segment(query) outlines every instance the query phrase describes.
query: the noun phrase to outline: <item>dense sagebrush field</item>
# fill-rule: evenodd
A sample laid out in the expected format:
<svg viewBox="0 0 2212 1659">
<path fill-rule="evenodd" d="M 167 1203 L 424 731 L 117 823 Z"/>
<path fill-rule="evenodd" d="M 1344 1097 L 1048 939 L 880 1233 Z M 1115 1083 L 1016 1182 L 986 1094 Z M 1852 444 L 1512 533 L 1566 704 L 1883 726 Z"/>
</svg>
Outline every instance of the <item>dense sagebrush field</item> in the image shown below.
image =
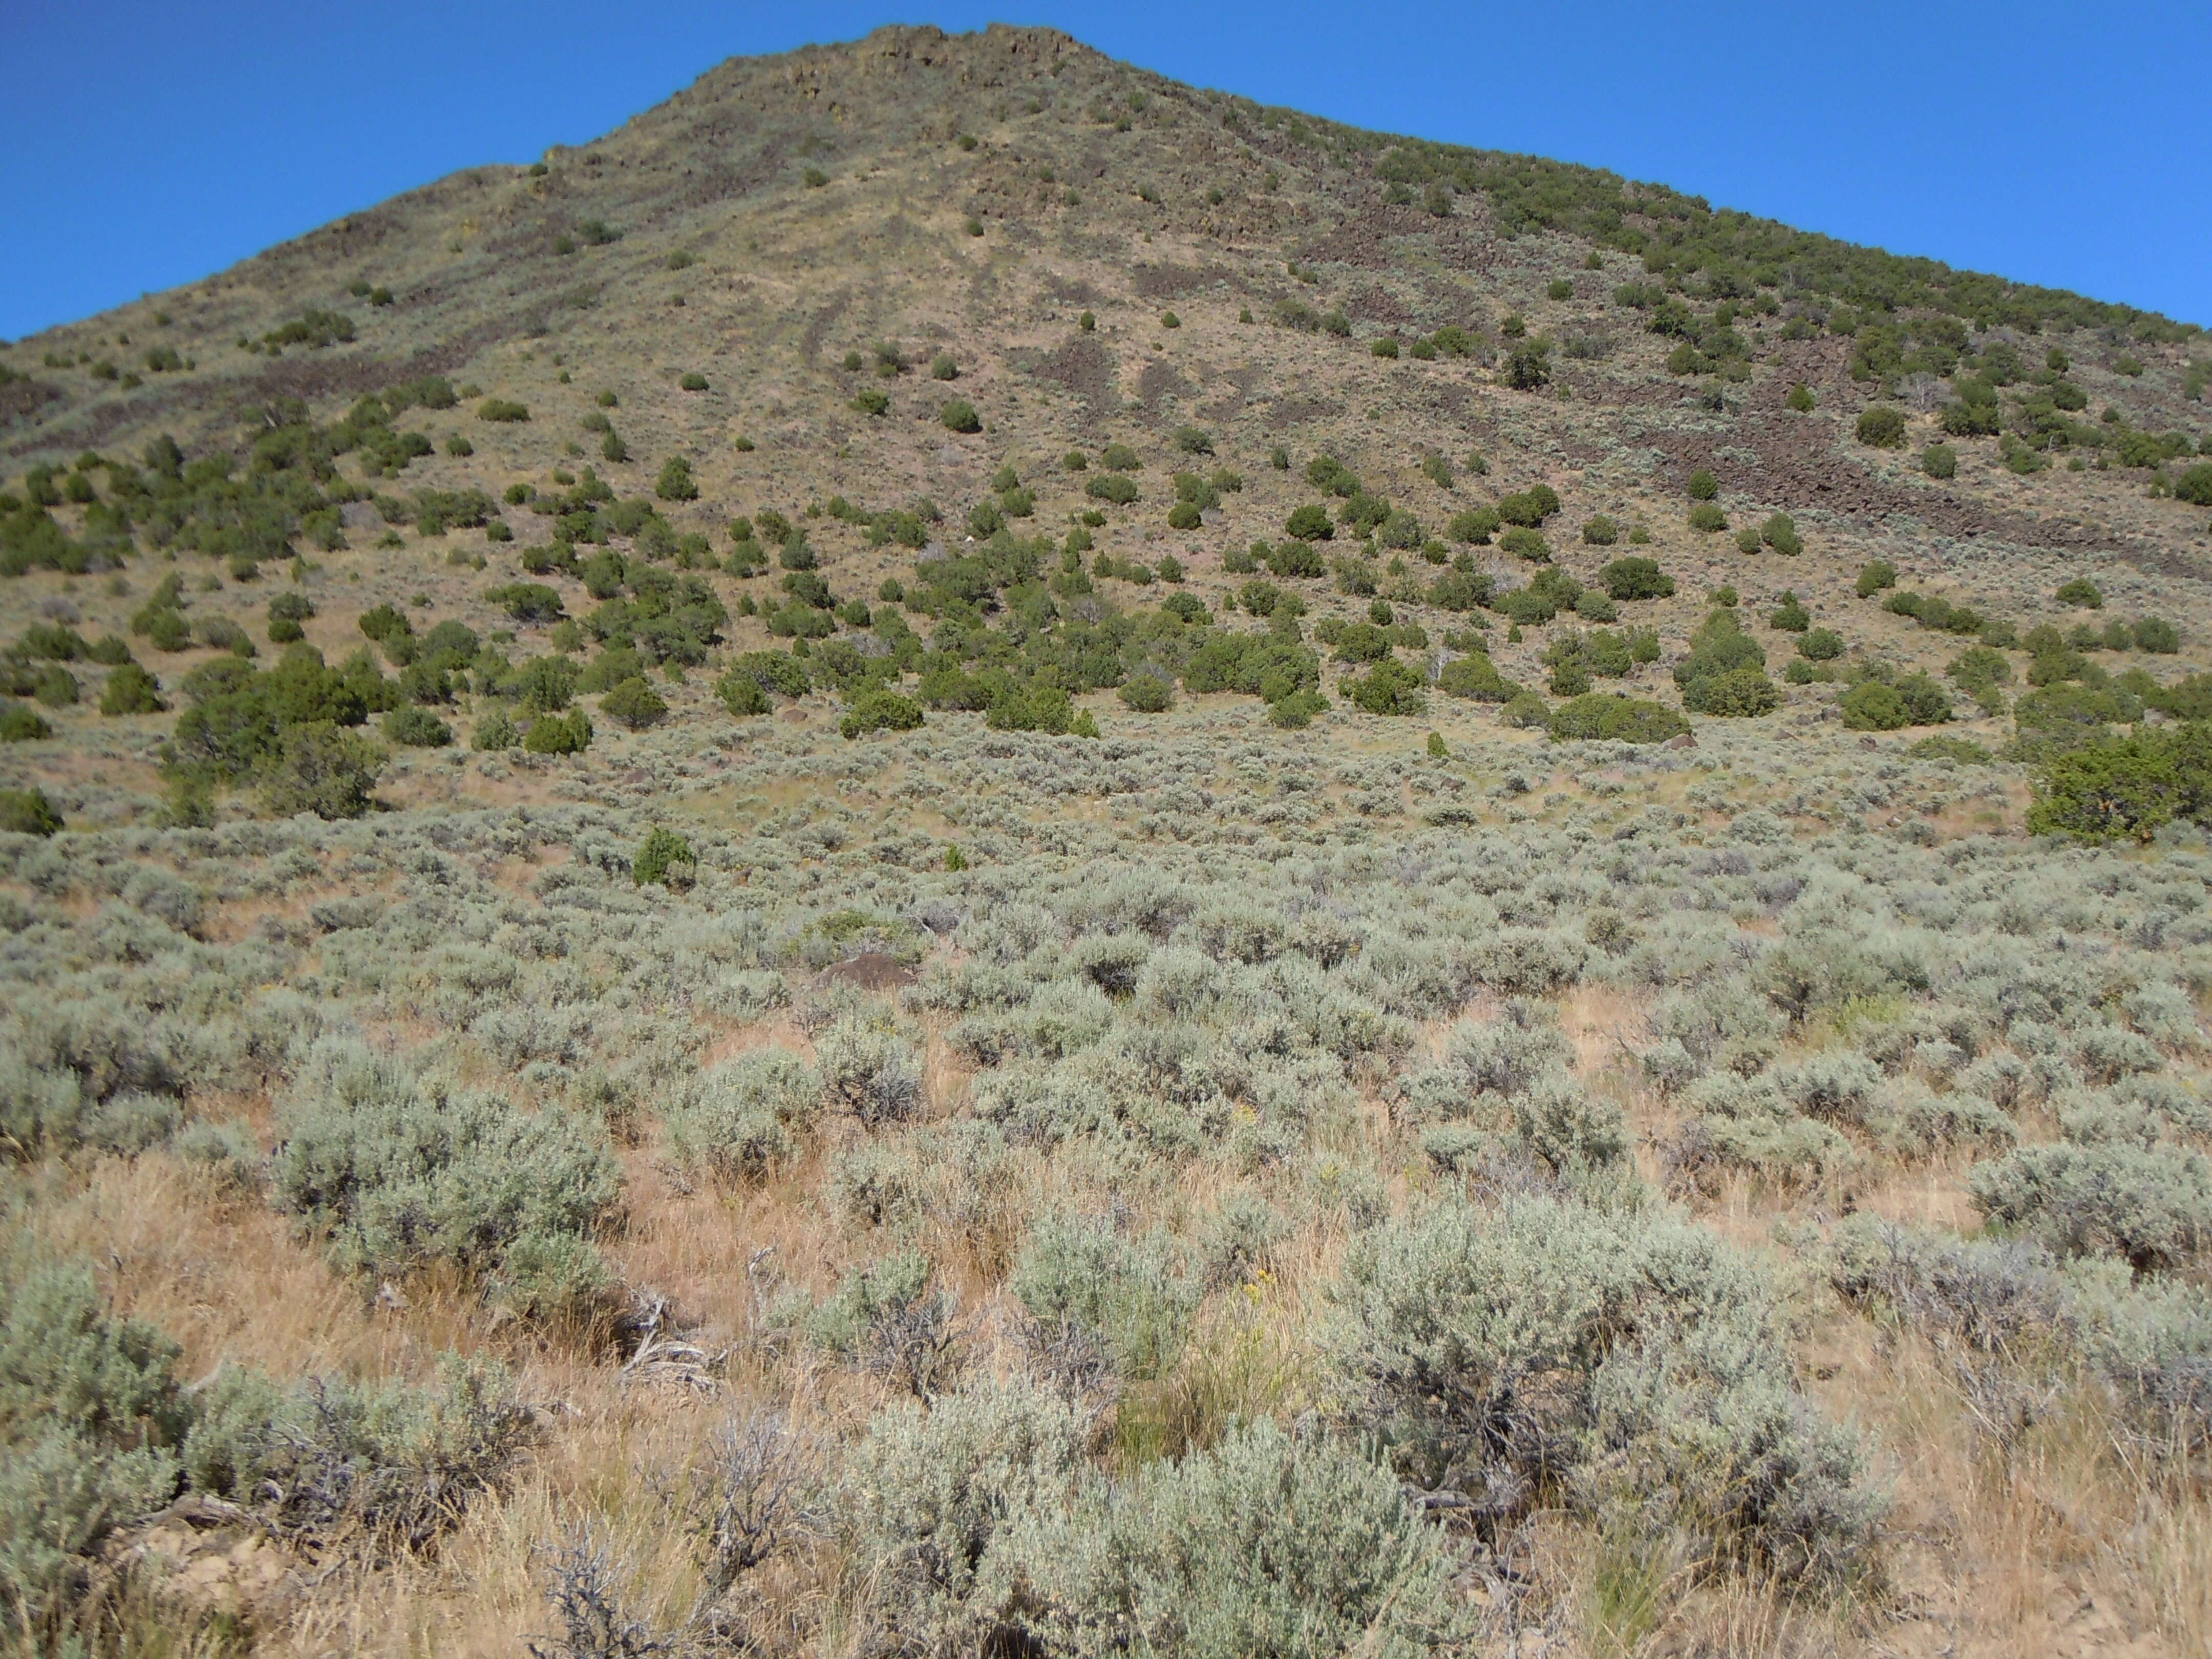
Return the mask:
<svg viewBox="0 0 2212 1659">
<path fill-rule="evenodd" d="M 2200 328 L 1806 236 L 1604 174 L 1369 135 L 1151 78 L 1042 31 L 921 31 L 725 67 L 597 145 L 450 179 L 179 292 L 0 349 L 0 1618 L 11 1653 L 561 1655 L 2212 1655 L 2212 472 Z"/>
</svg>

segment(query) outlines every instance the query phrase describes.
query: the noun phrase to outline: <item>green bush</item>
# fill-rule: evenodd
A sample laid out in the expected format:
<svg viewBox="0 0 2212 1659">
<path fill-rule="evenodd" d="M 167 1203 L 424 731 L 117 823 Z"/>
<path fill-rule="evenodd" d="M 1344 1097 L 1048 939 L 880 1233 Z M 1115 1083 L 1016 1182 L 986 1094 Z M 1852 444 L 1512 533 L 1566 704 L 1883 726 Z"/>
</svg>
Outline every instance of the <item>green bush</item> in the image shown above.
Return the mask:
<svg viewBox="0 0 2212 1659">
<path fill-rule="evenodd" d="M 1448 662 L 1440 672 L 1437 688 L 1447 695 L 1486 702 L 1505 704 L 1522 693 L 1522 687 L 1504 678 L 1487 654 L 1474 653 Z"/>
<path fill-rule="evenodd" d="M 1422 690 L 1426 683 L 1419 670 L 1388 657 L 1376 662 L 1364 678 L 1347 678 L 1340 683 L 1339 691 L 1364 711 L 1375 714 L 1403 716 L 1424 714 L 1428 705 Z"/>
<path fill-rule="evenodd" d="M 1689 528 L 1705 533 L 1717 532 L 1727 529 L 1728 520 L 1723 509 L 1716 503 L 1710 501 L 1694 502 L 1686 516 Z"/>
<path fill-rule="evenodd" d="M 1814 662 L 1832 661 L 1842 656 L 1846 647 L 1842 636 L 1826 627 L 1808 629 L 1798 640 L 1796 649 L 1801 659 Z"/>
<path fill-rule="evenodd" d="M 1677 710 L 1658 702 L 1632 698 L 1620 693 L 1589 693 L 1576 696 L 1554 709 L 1549 725 L 1550 734 L 1555 740 L 1602 740 L 1640 744 L 1658 744 L 1688 729 L 1688 723 Z"/>
<path fill-rule="evenodd" d="M 1977 696 L 1992 687 L 2010 683 L 2013 675 L 2010 663 L 2002 652 L 1978 645 L 1968 647 L 1947 666 L 1945 674 L 1970 696 Z"/>
<path fill-rule="evenodd" d="M 1672 597 L 1677 590 L 1674 579 L 1662 571 L 1654 561 L 1637 555 L 1614 560 L 1600 568 L 1595 580 L 1613 600 L 1628 601 Z"/>
<path fill-rule="evenodd" d="M 1447 525 L 1447 532 L 1454 540 L 1470 544 L 1487 544 L 1500 528 L 1504 520 L 1494 507 L 1484 507 L 1462 511 L 1454 515 Z"/>
<path fill-rule="evenodd" d="M 1551 718 L 1551 708 L 1541 696 L 1533 691 L 1523 690 L 1517 692 L 1504 703 L 1500 711 L 1502 723 L 1521 729 L 1548 729 Z"/>
<path fill-rule="evenodd" d="M 1140 713 L 1160 713 L 1173 706 L 1173 689 L 1166 680 L 1155 674 L 1146 672 L 1133 676 L 1119 688 L 1117 695 L 1126 707 Z"/>
<path fill-rule="evenodd" d="M 1510 494 L 1501 497 L 1497 504 L 1497 513 L 1504 523 L 1533 529 L 1540 528 L 1545 521 L 1562 511 L 1562 502 L 1548 484 L 1539 483 L 1524 491 Z"/>
<path fill-rule="evenodd" d="M 1893 565 L 1885 561 L 1871 561 L 1863 566 L 1856 580 L 1856 591 L 1860 598 L 1867 598 L 1895 586 L 1898 574 Z"/>
<path fill-rule="evenodd" d="M 1810 616 L 1793 591 L 1785 591 L 1778 607 L 1769 617 L 1768 625 L 1776 630 L 1802 634 L 1810 628 Z"/>
<path fill-rule="evenodd" d="M 1795 556 L 1803 550 L 1803 543 L 1790 514 L 1778 512 L 1769 516 L 1758 532 L 1759 541 L 1784 556 Z"/>
<path fill-rule="evenodd" d="M 665 887 L 672 885 L 672 873 L 682 878 L 674 866 L 690 866 L 696 870 L 696 856 L 689 841 L 673 830 L 658 825 L 648 833 L 632 861 L 630 872 L 634 886 L 656 883 Z"/>
<path fill-rule="evenodd" d="M 662 466 L 656 478 L 654 490 L 659 499 L 672 501 L 687 501 L 697 499 L 700 492 L 687 459 L 680 456 L 672 456 Z"/>
<path fill-rule="evenodd" d="M 667 704 L 641 676 L 632 676 L 620 681 L 601 698 L 600 709 L 608 716 L 633 731 L 641 731 L 663 720 L 668 713 Z"/>
<path fill-rule="evenodd" d="M 156 679 L 136 662 L 126 662 L 111 670 L 99 704 L 101 714 L 112 717 L 164 712 L 168 704 L 161 698 Z"/>
<path fill-rule="evenodd" d="M 1585 521 L 1582 530 L 1582 540 L 1586 545 L 1611 546 L 1618 541 L 1620 532 L 1618 525 L 1609 517 L 1601 514 Z"/>
<path fill-rule="evenodd" d="M 2152 654 L 2172 654 L 2179 651 L 2181 641 L 2180 632 L 2172 622 L 2163 617 L 2152 617 L 2141 619 L 2134 625 L 2133 636 L 2136 648 Z"/>
<path fill-rule="evenodd" d="M 2058 604 L 2094 610 L 2102 608 L 2105 601 L 2100 590 L 2094 582 L 2086 578 L 2075 578 L 2063 584 L 2055 591 L 2054 598 Z"/>
<path fill-rule="evenodd" d="M 1719 480 L 1711 470 L 1701 468 L 1692 471 L 1688 480 L 1687 493 L 1692 501 L 1711 501 L 1717 499 L 1719 492 Z"/>
<path fill-rule="evenodd" d="M 2172 483 L 2175 499 L 2200 507 L 2212 507 L 2212 462 L 2199 462 L 2183 470 Z"/>
<path fill-rule="evenodd" d="M 1779 703 L 1779 691 L 1759 668 L 1744 667 L 1703 676 L 1690 682 L 1683 690 L 1683 707 L 1694 712 L 1717 716 L 1741 717 L 1763 715 L 1772 711 Z"/>
<path fill-rule="evenodd" d="M 477 410 L 478 418 L 489 422 L 501 423 L 526 422 L 531 419 L 527 406 L 519 402 L 490 397 L 479 404 Z"/>
<path fill-rule="evenodd" d="M 409 706 L 388 712 L 383 722 L 384 734 L 393 743 L 405 747 L 441 748 L 450 746 L 454 739 L 451 727 L 425 708 Z"/>
<path fill-rule="evenodd" d="M 1861 444 L 1875 447 L 1901 448 L 1905 441 L 1906 421 L 1902 410 L 1889 406 L 1875 406 L 1862 411 L 1856 423 L 1856 436 Z"/>
<path fill-rule="evenodd" d="M 1116 505 L 1127 505 L 1139 500 L 1139 491 L 1134 481 L 1120 473 L 1109 471 L 1091 475 L 1085 479 L 1085 492 L 1087 497 Z"/>
<path fill-rule="evenodd" d="M 327 721 L 313 721 L 283 728 L 276 751 L 263 771 L 263 788 L 270 811 L 280 817 L 307 811 L 325 819 L 361 817 L 369 808 L 370 797 L 388 755 L 380 744 Z"/>
<path fill-rule="evenodd" d="M 483 594 L 485 601 L 503 610 L 514 621 L 529 625 L 540 625 L 559 619 L 566 611 L 559 592 L 543 584 L 514 583 L 492 588 Z"/>
<path fill-rule="evenodd" d="M 579 753 L 588 748 L 593 738 L 592 726 L 581 709 L 573 709 L 565 714 L 545 714 L 533 722 L 522 738 L 522 747 L 528 753 L 560 755 Z"/>
<path fill-rule="evenodd" d="M 957 398 L 947 402 L 941 407 L 939 419 L 947 430 L 961 434 L 973 434 L 981 432 L 983 423 L 974 406 L 968 400 Z"/>
<path fill-rule="evenodd" d="M 921 726 L 925 717 L 920 704 L 896 691 L 877 686 L 859 693 L 848 706 L 839 724 L 840 733 L 849 741 L 867 733 L 883 730 L 906 731 Z"/>
<path fill-rule="evenodd" d="M 471 734 L 471 749 L 482 752 L 502 751 L 520 746 L 523 735 L 510 717 L 503 709 L 495 708 L 477 720 Z"/>
<path fill-rule="evenodd" d="M 1948 444 L 1930 444 L 1923 450 L 1921 459 L 1923 471 L 1929 477 L 1940 480 L 1952 479 L 1956 477 L 1958 460 L 1956 450 Z"/>
<path fill-rule="evenodd" d="M 1845 726 L 1851 730 L 1883 731 L 1948 721 L 1953 714 L 1950 700 L 1937 684 L 1923 673 L 1915 673 L 1890 684 L 1877 678 L 1866 679 L 1845 692 L 1839 702 Z"/>
<path fill-rule="evenodd" d="M 1547 564 L 1553 556 L 1550 545 L 1540 531 L 1517 526 L 1504 531 L 1498 540 L 1501 550 L 1533 562 Z"/>
<path fill-rule="evenodd" d="M 1535 391 L 1548 384 L 1553 375 L 1549 339 L 1539 338 L 1520 340 L 1508 353 L 1504 367 L 1506 382 L 1516 390 Z"/>
<path fill-rule="evenodd" d="M 26 789 L 0 789 L 0 832 L 49 838 L 64 827 L 60 814 L 41 788 L 34 785 Z"/>
<path fill-rule="evenodd" d="M 2033 780 L 2034 800 L 2027 817 L 2030 831 L 2098 842 L 2128 836 L 2147 841 L 2161 825 L 2177 819 L 2202 822 L 2212 808 L 2212 729 L 2193 721 L 2172 731 L 2144 730 L 2117 740 L 2104 740 L 2101 719 L 2111 711 L 2093 706 L 2085 709 L 2070 734 L 2055 719 L 2041 728 L 2065 737 L 2087 736 L 2089 742 L 2045 754 Z M 2025 738 L 2032 728 L 2027 723 L 2039 713 L 2025 697 L 2016 713 Z"/>
</svg>

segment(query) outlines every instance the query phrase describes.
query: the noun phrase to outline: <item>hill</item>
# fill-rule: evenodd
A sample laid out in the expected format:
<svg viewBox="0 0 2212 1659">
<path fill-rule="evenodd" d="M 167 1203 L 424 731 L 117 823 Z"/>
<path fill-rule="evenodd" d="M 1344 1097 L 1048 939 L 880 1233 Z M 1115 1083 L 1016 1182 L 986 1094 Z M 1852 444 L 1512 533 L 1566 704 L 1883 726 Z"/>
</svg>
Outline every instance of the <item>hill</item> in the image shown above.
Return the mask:
<svg viewBox="0 0 2212 1659">
<path fill-rule="evenodd" d="M 724 66 L 593 144 L 454 175 L 185 288 L 0 349 L 0 1616 L 20 1650 L 550 1652 L 2208 1652 L 2206 929 L 2212 710 L 2212 345 L 2196 325 L 1833 241 L 1589 169 L 1361 131 L 1135 71 L 1048 30 L 913 30 Z"/>
</svg>

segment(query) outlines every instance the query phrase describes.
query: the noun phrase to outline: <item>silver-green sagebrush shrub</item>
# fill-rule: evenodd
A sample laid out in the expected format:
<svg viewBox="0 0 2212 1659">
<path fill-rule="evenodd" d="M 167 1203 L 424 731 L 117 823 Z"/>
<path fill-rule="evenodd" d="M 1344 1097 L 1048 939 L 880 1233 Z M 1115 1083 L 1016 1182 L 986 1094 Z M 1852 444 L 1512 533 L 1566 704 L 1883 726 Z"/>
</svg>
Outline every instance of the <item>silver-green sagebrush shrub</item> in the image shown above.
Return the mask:
<svg viewBox="0 0 2212 1659">
<path fill-rule="evenodd" d="M 1707 1231 L 1665 1214 L 1605 1212 L 1576 1203 L 1522 1198 L 1488 1212 L 1451 1202 L 1355 1240 L 1340 1287 L 1333 1346 L 1355 1422 L 1378 1437 L 1395 1470 L 1422 1490 L 1449 1494 L 1494 1528 L 1554 1502 L 1696 1540 L 1698 1559 L 1756 1565 L 1789 1578 L 1848 1579 L 1867 1565 L 1881 1505 L 1867 1487 L 1852 1438 L 1820 1421 L 1796 1392 L 1765 1284 L 1749 1265 Z"/>
<path fill-rule="evenodd" d="M 837 1517 L 862 1580 L 853 1594 L 887 1638 L 920 1651 L 951 1651 L 987 1632 L 989 1612 L 975 1605 L 979 1566 L 1015 1517 L 1063 1507 L 1070 1499 L 1085 1464 L 1092 1427 L 1089 1418 L 1038 1385 L 1018 1379 L 1007 1384 L 984 1383 L 939 1400 L 927 1411 L 915 1405 L 878 1416 L 846 1463 L 836 1494 Z"/>
<path fill-rule="evenodd" d="M 606 1281 L 591 1237 L 619 1200 L 620 1173 L 602 1124 L 556 1106 L 525 1112 L 499 1097 L 418 1077 L 400 1061 L 347 1040 L 328 1040 L 309 1053 L 295 1090 L 281 1108 L 274 1178 L 278 1201 L 325 1242 L 341 1267 L 362 1273 L 400 1273 L 432 1262 L 452 1263 L 532 1314 L 578 1313 Z"/>
<path fill-rule="evenodd" d="M 1407 1656 L 1456 1650 L 1474 1633 L 1454 1552 L 1386 1472 L 1325 1435 L 1296 1439 L 1269 1421 L 1236 1430 L 1213 1448 L 1120 1482 L 1102 1477 L 1087 1459 L 1093 1420 L 1033 1384 L 986 1385 L 939 1400 L 927 1414 L 908 1408 L 879 1417 L 847 1467 L 837 1510 L 854 1560 L 869 1565 L 853 1597 L 882 1641 L 916 1652 L 1042 1651 L 1090 1656 L 1137 1651 L 1206 1659 L 1264 1654 Z"/>
<path fill-rule="evenodd" d="M 1135 1378 L 1156 1377 L 1170 1368 L 1182 1352 L 1202 1287 L 1188 1272 L 1171 1243 L 1157 1237 L 1134 1242 L 1120 1236 L 1108 1222 L 1048 1213 L 1038 1218 L 1009 1277 L 1009 1288 L 1042 1340 L 1071 1329 L 1083 1333 L 1103 1349 L 1121 1376 Z"/>
<path fill-rule="evenodd" d="M 956 1382 L 962 1364 L 953 1323 L 957 1310 L 957 1299 L 949 1290 L 932 1289 L 933 1263 L 921 1253 L 903 1250 L 849 1273 L 836 1293 L 814 1312 L 809 1333 L 820 1346 L 864 1370 L 894 1380 L 919 1399 L 933 1399 Z"/>
<path fill-rule="evenodd" d="M 1062 1510 L 1035 1505 L 1011 1519 L 981 1565 L 978 1600 L 997 1615 L 997 1635 L 1024 1637 L 1043 1650 L 1098 1656 L 1133 1650 L 1191 1659 L 1239 1659 L 1253 1654 L 1390 1656 L 1390 1659 L 1462 1650 L 1475 1634 L 1474 1611 L 1456 1581 L 1462 1565 L 1455 1549 L 1388 1473 L 1343 1442 L 1319 1432 L 1296 1437 L 1267 1419 L 1234 1430 L 1216 1445 L 1126 1481 L 1087 1480 Z"/>
<path fill-rule="evenodd" d="M 422 1550 L 456 1523 L 473 1497 L 496 1487 L 534 1434 L 531 1413 L 517 1401 L 503 1369 L 448 1355 L 430 1384 L 357 1383 L 333 1378 L 284 1385 L 255 1371 L 226 1370 L 200 1394 L 197 1419 L 183 1445 L 183 1462 L 194 1487 L 256 1510 L 281 1534 L 314 1553 L 359 1540 L 379 1551 Z"/>
<path fill-rule="evenodd" d="M 1832 1242 L 1829 1273 L 1836 1290 L 1856 1306 L 1930 1339 L 1988 1420 L 1994 1405 L 1999 1426 L 2026 1426 L 2054 1381 L 2101 1387 L 2107 1407 L 2106 1420 L 2129 1453 L 2183 1468 L 2212 1446 L 2212 1296 L 2201 1285 L 2170 1277 L 2140 1278 L 2112 1259 L 2064 1261 L 2039 1242 L 2020 1237 L 1965 1239 L 1921 1232 L 1863 1213 L 1839 1225 Z"/>
<path fill-rule="evenodd" d="M 191 1418 L 173 1374 L 179 1348 L 152 1327 L 106 1311 L 88 1266 L 33 1261 L 21 1248 L 0 1253 L 0 1609 L 11 1632 L 58 1636 L 70 1606 L 89 1582 L 92 1559 L 111 1533 L 166 1504 L 177 1490 L 181 1472 L 175 1449 Z"/>
<path fill-rule="evenodd" d="M 880 1023 L 856 1015 L 842 1016 L 817 1036 L 815 1047 L 826 1102 L 831 1109 L 850 1114 L 868 1127 L 904 1121 L 916 1115 L 924 1103 L 921 1066 L 910 1044 Z"/>
<path fill-rule="evenodd" d="M 2041 1145 L 2023 1147 L 1969 1171 L 1968 1186 L 1974 1200 L 1990 1221 L 2039 1239 L 2063 1255 L 2118 1255 L 2142 1273 L 2172 1268 L 2198 1260 L 2212 1243 L 2212 1161 L 2201 1153 L 2169 1147 Z"/>
<path fill-rule="evenodd" d="M 672 1150 L 684 1164 L 708 1170 L 717 1179 L 732 1182 L 756 1182 L 767 1176 L 793 1155 L 799 1140 L 819 1121 L 823 1093 L 821 1073 L 794 1053 L 776 1047 L 751 1049 L 705 1073 L 692 1089 L 682 1092 L 664 1113 Z"/>
</svg>

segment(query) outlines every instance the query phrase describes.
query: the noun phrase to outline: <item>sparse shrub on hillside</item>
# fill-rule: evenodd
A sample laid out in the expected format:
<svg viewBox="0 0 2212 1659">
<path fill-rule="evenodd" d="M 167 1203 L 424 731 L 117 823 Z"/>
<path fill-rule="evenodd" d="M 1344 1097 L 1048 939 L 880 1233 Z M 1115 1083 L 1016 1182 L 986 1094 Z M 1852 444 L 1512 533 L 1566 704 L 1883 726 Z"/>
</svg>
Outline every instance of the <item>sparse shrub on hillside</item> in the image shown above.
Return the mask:
<svg viewBox="0 0 2212 1659">
<path fill-rule="evenodd" d="M 665 462 L 655 480 L 654 493 L 659 499 L 673 501 L 686 501 L 697 499 L 700 489 L 692 476 L 688 460 L 680 456 L 673 456 Z"/>
<path fill-rule="evenodd" d="M 1847 690 L 1839 701 L 1845 726 L 1853 730 L 1883 731 L 1942 722 L 1953 718 L 1949 698 L 1937 684 L 1923 672 L 1902 678 L 1893 685 L 1877 678 L 1868 678 Z"/>
<path fill-rule="evenodd" d="M 864 690 L 855 696 L 839 722 L 840 735 L 849 740 L 878 730 L 903 731 L 915 729 L 924 723 L 923 709 L 915 701 L 887 688 L 878 687 Z"/>
<path fill-rule="evenodd" d="M 1861 598 L 1867 598 L 1894 586 L 1897 580 L 1897 572 L 1894 566 L 1885 561 L 1871 561 L 1863 567 L 1856 580 L 1856 592 Z"/>
<path fill-rule="evenodd" d="M 941 423 L 949 430 L 961 434 L 975 434 L 982 430 L 982 422 L 973 405 L 966 400 L 956 398 L 949 401 L 942 406 L 939 415 Z"/>
<path fill-rule="evenodd" d="M 1597 572 L 1597 580 L 1611 598 L 1620 602 L 1672 597 L 1676 590 L 1676 582 L 1653 561 L 1638 555 L 1613 560 Z"/>
<path fill-rule="evenodd" d="M 1883 448 L 1903 447 L 1907 432 L 1904 412 L 1893 407 L 1875 406 L 1863 411 L 1857 418 L 1855 431 L 1858 442 L 1868 447 Z"/>
<path fill-rule="evenodd" d="M 2086 578 L 2076 578 L 2062 584 L 2053 596 L 2058 604 L 2089 609 L 2101 609 L 2104 604 L 2104 597 L 2095 583 Z"/>
<path fill-rule="evenodd" d="M 1620 694 L 1592 692 L 1562 703 L 1553 711 L 1549 726 L 1550 733 L 1557 740 L 1600 740 L 1644 744 L 1658 744 L 1688 729 L 1688 724 L 1679 712 L 1665 705 Z"/>
</svg>

